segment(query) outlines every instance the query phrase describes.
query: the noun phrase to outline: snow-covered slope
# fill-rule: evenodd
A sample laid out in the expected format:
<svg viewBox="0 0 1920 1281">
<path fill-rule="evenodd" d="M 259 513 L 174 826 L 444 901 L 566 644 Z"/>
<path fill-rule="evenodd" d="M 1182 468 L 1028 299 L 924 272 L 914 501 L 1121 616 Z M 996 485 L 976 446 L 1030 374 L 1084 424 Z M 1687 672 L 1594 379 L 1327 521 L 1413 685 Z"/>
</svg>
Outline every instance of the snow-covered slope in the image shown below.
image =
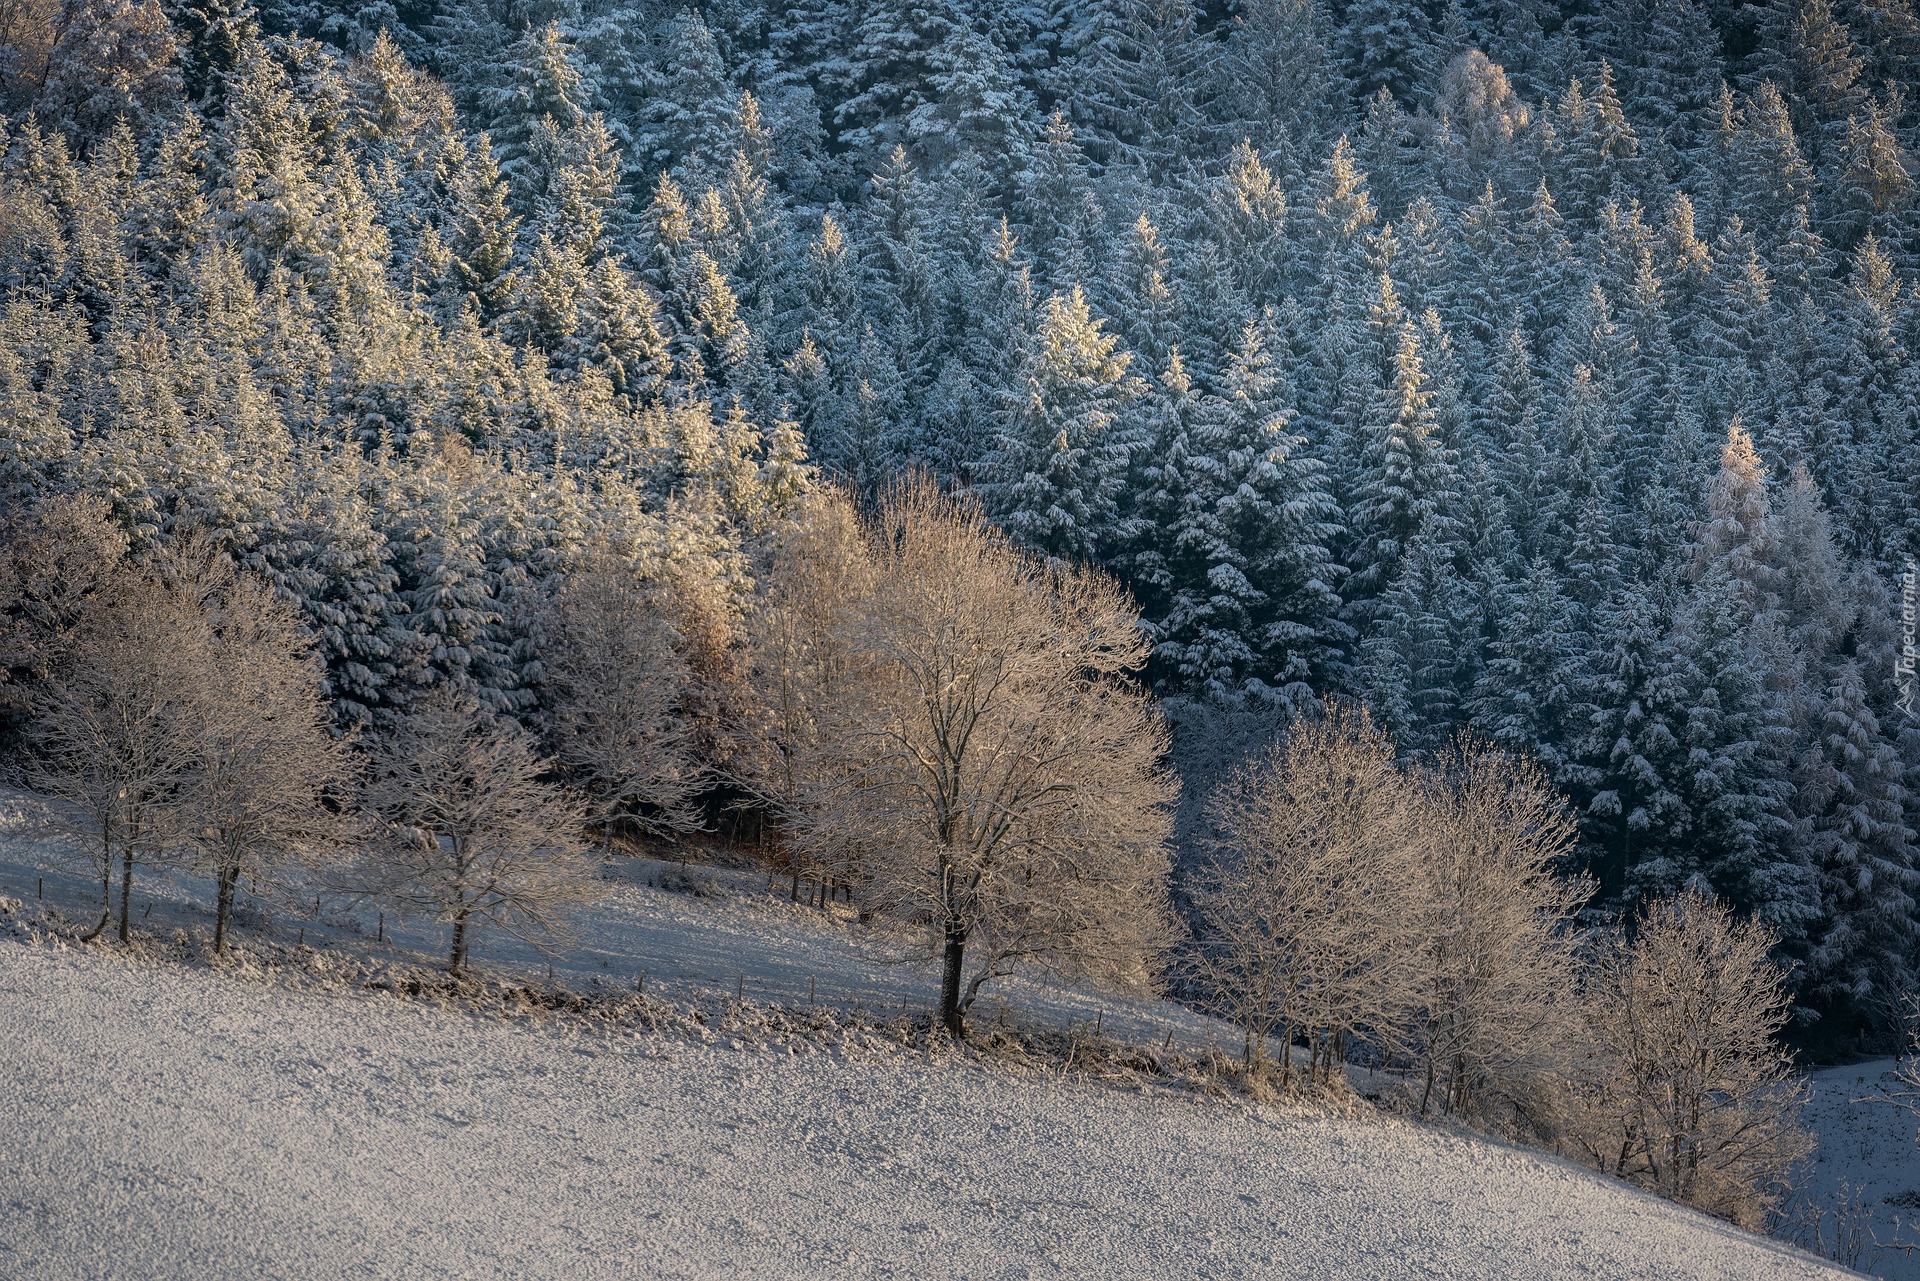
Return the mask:
<svg viewBox="0 0 1920 1281">
<path fill-rule="evenodd" d="M 440 1277 L 1453 1277 L 1808 1277 L 1825 1271 L 1808 1257 L 1544 1157 L 1378 1118 L 1291 1117 L 1215 1101 L 1012 1075 L 996 1066 L 896 1052 L 795 1053 L 789 1046 L 704 1046 L 669 1037 L 602 1036 L 486 1020 L 370 994 L 308 992 L 90 952 L 0 944 L 0 1276 L 19 1278 Z"/>
<path fill-rule="evenodd" d="M 792 901 L 761 873 L 624 857 L 608 870 L 604 896 L 576 915 L 573 938 L 551 956 L 491 929 L 477 928 L 475 958 L 491 973 L 560 982 L 575 991 L 602 982 L 625 988 L 644 981 L 647 992 L 740 993 L 753 1002 L 794 1006 L 815 1004 L 889 1014 L 925 1012 L 938 994 L 939 974 L 915 939 L 875 926 L 856 927 L 851 910 L 837 905 L 829 915 Z M 398 921 L 367 905 L 356 909 L 330 898 L 315 911 L 304 896 L 288 891 L 277 902 L 260 900 L 243 887 L 239 913 L 242 937 L 304 942 L 366 960 L 432 966 L 444 964 L 447 928 L 429 921 Z M 1016 978 L 991 984 L 982 994 L 981 1018 L 1008 1016 L 1061 1029 L 1082 1022 L 1134 1043 L 1166 1041 L 1191 1053 L 1203 1053 L 1210 1037 L 1233 1043 L 1235 1034 L 1175 1003 L 1133 1000 Z M 0 896 L 11 896 L 89 925 L 98 918 L 100 889 L 59 842 L 36 835 L 37 798 L 0 787 Z M 213 883 L 177 867 L 142 867 L 133 897 L 138 930 L 155 937 L 212 934 Z"/>
<path fill-rule="evenodd" d="M 1910 1091 L 1894 1078 L 1895 1060 L 1885 1059 L 1814 1072 L 1806 1120 L 1819 1136 L 1818 1152 L 1793 1211 L 1809 1239 L 1816 1230 L 1828 1252 L 1841 1245 L 1841 1256 L 1853 1258 L 1862 1270 L 1892 1281 L 1920 1281 L 1920 1143 L 1916 1143 L 1917 1118 L 1896 1099 Z M 1817 1206 L 1821 1216 L 1815 1223 L 1808 1213 Z"/>
</svg>

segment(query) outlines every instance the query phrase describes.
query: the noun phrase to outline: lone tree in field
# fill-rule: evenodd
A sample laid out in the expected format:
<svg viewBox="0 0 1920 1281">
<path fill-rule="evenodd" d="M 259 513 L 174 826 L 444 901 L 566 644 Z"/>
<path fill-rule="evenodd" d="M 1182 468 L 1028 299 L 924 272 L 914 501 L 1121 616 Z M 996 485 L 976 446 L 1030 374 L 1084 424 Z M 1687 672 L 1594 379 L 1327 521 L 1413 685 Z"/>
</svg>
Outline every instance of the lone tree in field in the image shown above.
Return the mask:
<svg viewBox="0 0 1920 1281">
<path fill-rule="evenodd" d="M 1537 765 L 1467 736 L 1448 746 L 1424 781 L 1417 814 L 1427 927 L 1424 1030 L 1427 1068 L 1421 1111 L 1437 1105 L 1449 1113 L 1485 1112 L 1496 1105 L 1525 1112 L 1538 1099 L 1566 1041 L 1577 1032 L 1573 1001 L 1565 999 L 1576 971 L 1571 918 L 1592 890 L 1588 881 L 1561 878 L 1556 867 L 1571 851 L 1577 834 L 1572 817 Z"/>
<path fill-rule="evenodd" d="M 1792 1167 L 1810 1151 L 1810 1137 L 1798 1122 L 1805 1093 L 1791 1081 L 1789 1055 L 1775 1039 L 1790 1010 L 1782 972 L 1769 958 L 1774 935 L 1707 895 L 1690 891 L 1646 905 L 1629 937 L 1618 940 L 1599 957 L 1586 991 L 1591 1059 L 1577 1080 L 1572 1135 L 1595 1166 L 1670 1198 L 1756 1229 L 1779 1203 Z"/>
<path fill-rule="evenodd" d="M 483 921 L 540 946 L 561 930 L 571 909 L 595 897 L 599 870 L 580 839 L 587 817 L 574 795 L 541 779 L 546 767 L 527 732 L 483 709 L 472 697 L 440 687 L 422 698 L 379 747 L 364 794 L 364 805 L 379 824 L 367 873 L 356 888 L 450 925 L 448 972 L 456 977 L 464 972 L 474 927 Z"/>
<path fill-rule="evenodd" d="M 849 840 L 862 852 L 861 888 L 871 908 L 933 924 L 942 965 L 940 1019 L 953 1036 L 965 1036 L 965 1013 L 985 983 L 1028 965 L 1063 976 L 1145 989 L 1170 930 L 1165 888 L 1173 779 L 1161 766 L 1167 735 L 1150 700 L 1129 676 L 1145 660 L 1147 645 L 1124 593 L 1102 574 L 1028 556 L 986 522 L 975 504 L 914 481 L 884 494 L 863 538 L 871 580 L 844 616 L 853 667 L 821 728 L 836 765 L 811 789 L 799 836 L 810 843 L 837 847 Z"/>
<path fill-rule="evenodd" d="M 182 839 L 216 881 L 215 951 L 224 953 L 236 890 L 243 880 L 257 880 L 287 858 L 313 857 L 338 846 L 350 770 L 344 746 L 331 735 L 320 667 L 296 608 L 278 596 L 267 582 L 237 570 L 229 556 L 207 543 L 190 539 L 172 559 L 177 587 L 202 601 L 214 667 L 189 704 L 186 727 L 191 736 L 191 762 L 177 798 Z"/>
<path fill-rule="evenodd" d="M 565 579 L 552 598 L 543 662 L 552 693 L 551 737 L 561 762 L 585 784 L 591 819 L 601 827 L 604 845 L 610 849 L 615 828 L 624 821 L 646 831 L 686 831 L 699 827 L 699 817 L 690 803 L 702 779 L 693 751 L 694 731 L 683 705 L 691 679 L 679 631 L 670 620 L 662 589 L 642 583 L 610 547 L 591 550 L 582 565 Z"/>
<path fill-rule="evenodd" d="M 1395 764 L 1393 744 L 1360 709 L 1337 705 L 1319 718 L 1303 720 L 1222 786 L 1209 805 L 1221 842 L 1194 897 L 1204 922 L 1197 966 L 1219 1005 L 1244 1030 L 1249 1078 L 1265 1077 L 1267 1039 L 1277 1032 L 1287 1046 L 1298 1033 L 1310 1039 L 1312 1080 L 1332 1082 L 1344 1062 L 1347 1041 L 1359 1032 L 1391 1045 L 1400 1043 L 1419 998 L 1419 948 L 1426 922 L 1414 821 L 1416 808 L 1412 786 Z M 1291 1084 L 1291 1056 L 1282 1056 L 1281 1085 Z"/>
</svg>

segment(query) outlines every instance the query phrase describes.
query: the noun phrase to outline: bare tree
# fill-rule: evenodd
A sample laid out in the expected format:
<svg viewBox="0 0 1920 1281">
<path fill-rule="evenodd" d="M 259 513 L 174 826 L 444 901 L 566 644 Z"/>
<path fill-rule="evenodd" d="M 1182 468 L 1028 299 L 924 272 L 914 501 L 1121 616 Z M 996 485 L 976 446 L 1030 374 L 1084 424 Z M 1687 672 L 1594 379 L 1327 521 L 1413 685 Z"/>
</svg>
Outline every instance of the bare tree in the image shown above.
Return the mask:
<svg viewBox="0 0 1920 1281">
<path fill-rule="evenodd" d="M 215 952 L 224 952 L 237 887 L 289 858 L 310 858 L 336 848 L 345 831 L 340 813 L 351 771 L 344 744 L 333 739 L 323 688 L 323 673 L 295 607 L 278 596 L 269 583 L 238 570 L 226 554 L 204 540 L 189 540 L 169 559 L 182 587 L 200 600 L 210 630 L 212 669 L 188 705 L 185 730 L 190 735 L 191 763 L 177 800 L 182 838 L 216 882 Z"/>
<path fill-rule="evenodd" d="M 1062 976 L 1144 989 L 1152 984 L 1154 961 L 1170 936 L 1165 896 L 1169 807 L 1178 786 L 1162 765 L 1167 736 L 1149 697 L 1128 677 L 1147 654 L 1136 616 L 1120 588 L 1101 574 L 1035 558 L 1016 549 L 968 500 L 950 498 L 922 480 L 885 493 L 864 537 L 868 590 L 849 605 L 841 634 L 851 641 L 848 675 L 819 712 L 821 741 L 832 764 L 804 782 L 797 837 L 813 849 L 858 848 L 863 897 L 871 908 L 931 924 L 942 965 L 940 1020 L 954 1036 L 965 1036 L 964 1015 L 986 982 L 1028 965 Z"/>
<path fill-rule="evenodd" d="M 600 825 L 607 849 L 622 820 L 648 831 L 686 831 L 698 828 L 701 819 L 690 803 L 704 777 L 694 754 L 694 730 L 684 705 L 692 682 L 681 635 L 671 618 L 672 605 L 661 585 L 641 582 L 630 565 L 605 545 L 590 550 L 579 569 L 567 576 L 552 598 L 543 662 L 554 700 L 550 734 L 560 760 L 585 783 L 591 819 Z"/>
<path fill-rule="evenodd" d="M 1277 1031 L 1285 1044 L 1304 1033 L 1312 1046 L 1311 1079 L 1329 1083 L 1344 1063 L 1348 1041 L 1361 1032 L 1387 1044 L 1398 1044 L 1418 1003 L 1425 918 L 1414 826 L 1416 807 L 1412 786 L 1395 764 L 1393 745 L 1360 708 L 1335 704 L 1320 718 L 1303 720 L 1224 784 L 1211 802 L 1211 817 L 1222 839 L 1194 893 L 1203 924 L 1197 964 L 1217 1003 L 1244 1030 L 1249 1078 L 1258 1081 L 1265 1076 L 1267 1039 Z M 1290 1055 L 1282 1059 L 1281 1084 L 1292 1084 Z"/>
<path fill-rule="evenodd" d="M 0 682 L 0 702 L 11 715 L 26 715 L 38 684 L 45 680 L 88 599 L 111 584 L 127 569 L 127 540 L 104 501 L 88 496 L 58 494 L 29 509 L 15 509 L 0 526 Z"/>
<path fill-rule="evenodd" d="M 729 772 L 790 834 L 802 824 L 809 798 L 826 795 L 846 770 L 845 754 L 835 751 L 822 726 L 835 721 L 837 704 L 862 661 L 851 624 L 855 607 L 871 591 L 872 571 L 851 502 L 840 492 L 829 490 L 810 495 L 803 516 L 784 528 L 773 545 L 747 625 L 747 681 L 756 696 L 747 707 L 742 749 Z M 785 841 L 795 900 L 811 854 L 825 872 L 846 874 L 860 861 L 851 844 L 852 832 L 843 828 L 837 841 L 825 830 L 812 830 L 810 841 Z"/>
<path fill-rule="evenodd" d="M 449 972 L 458 977 L 465 968 L 474 926 L 483 921 L 539 946 L 560 932 L 571 909 L 596 897 L 599 870 L 580 839 L 587 818 L 576 796 L 541 779 L 546 767 L 524 729 L 483 709 L 471 697 L 440 686 L 417 702 L 376 751 L 364 796 L 366 808 L 380 823 L 372 853 L 354 888 L 449 924 Z"/>
<path fill-rule="evenodd" d="M 1424 1031 L 1427 1068 L 1422 1113 L 1437 1100 L 1448 1113 L 1485 1112 L 1496 1104 L 1532 1113 L 1574 1027 L 1573 1003 L 1565 998 L 1576 971 L 1572 917 L 1592 891 L 1589 883 L 1556 875 L 1555 867 L 1572 849 L 1577 833 L 1572 817 L 1537 765 L 1467 736 L 1453 742 L 1425 778 L 1417 816 L 1428 935 Z"/>
<path fill-rule="evenodd" d="M 1920 1118 L 1920 994 L 1908 993 L 1901 1001 L 1901 1012 L 1907 1032 L 1905 1040 L 1906 1054 L 1897 1060 L 1894 1072 L 1896 1085 L 1887 1093 L 1893 1101 Z"/>
<path fill-rule="evenodd" d="M 1594 1165 L 1657 1192 L 1749 1227 L 1759 1227 L 1783 1195 L 1788 1173 L 1811 1149 L 1810 1137 L 1798 1122 L 1805 1091 L 1791 1081 L 1789 1056 L 1775 1038 L 1789 1016 L 1782 971 L 1768 958 L 1775 937 L 1759 923 L 1737 920 L 1729 908 L 1705 894 L 1690 891 L 1645 906 L 1630 937 L 1602 950 L 1586 989 L 1589 1061 L 1577 1075 L 1571 1136 Z"/>
<path fill-rule="evenodd" d="M 196 602 L 148 576 L 122 568 L 83 601 L 54 643 L 47 673 L 32 702 L 30 784 L 56 800 L 56 820 L 92 858 L 102 882 L 102 917 L 86 938 L 98 938 L 111 916 L 111 879 L 117 864 L 121 879 L 117 934 L 123 944 L 129 939 L 131 894 L 136 862 L 160 854 L 177 813 L 176 803 L 195 761 L 194 721 L 200 692 L 211 673 L 213 648 L 209 627 Z"/>
<path fill-rule="evenodd" d="M 224 950 L 235 885 L 332 826 L 319 795 L 342 777 L 342 757 L 329 735 L 319 672 L 296 614 L 265 582 L 244 574 L 205 532 L 183 531 L 135 567 L 104 503 L 89 498 L 55 498 L 11 529 L 0 565 L 0 601 L 4 601 L 6 663 L 31 697 L 32 782 L 61 802 L 58 822 L 91 856 L 103 880 L 103 913 L 94 938 L 109 919 L 111 870 L 121 870 L 120 936 L 128 937 L 133 867 L 162 853 L 163 841 L 193 851 L 217 882 L 215 950 Z"/>
</svg>

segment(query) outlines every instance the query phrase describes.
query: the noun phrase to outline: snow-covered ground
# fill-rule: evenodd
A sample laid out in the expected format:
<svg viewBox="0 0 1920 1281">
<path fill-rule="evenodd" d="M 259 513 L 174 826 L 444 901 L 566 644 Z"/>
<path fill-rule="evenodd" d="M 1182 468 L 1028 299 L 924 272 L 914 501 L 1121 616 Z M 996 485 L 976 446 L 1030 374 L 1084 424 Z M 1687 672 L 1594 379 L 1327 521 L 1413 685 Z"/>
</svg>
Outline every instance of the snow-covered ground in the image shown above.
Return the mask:
<svg viewBox="0 0 1920 1281">
<path fill-rule="evenodd" d="M 1806 1218 L 1806 1208 L 1816 1206 L 1822 1211 L 1819 1229 L 1830 1250 L 1838 1234 L 1852 1237 L 1856 1250 L 1848 1255 L 1864 1271 L 1896 1281 L 1920 1281 L 1920 1143 L 1916 1143 L 1917 1118 L 1894 1099 L 1908 1091 L 1894 1079 L 1895 1061 L 1888 1059 L 1821 1071 L 1811 1077 L 1812 1096 L 1806 1117 L 1819 1136 L 1819 1152 L 1802 1191 L 1798 1217 Z"/>
<path fill-rule="evenodd" d="M 480 928 L 473 946 L 476 961 L 491 972 L 557 981 L 577 990 L 597 982 L 662 991 L 736 993 L 755 1002 L 802 1006 L 816 1003 L 877 1013 L 925 1013 L 937 997 L 939 973 L 916 952 L 913 938 L 855 924 L 851 911 L 837 906 L 830 915 L 786 899 L 784 882 L 771 887 L 765 874 L 624 858 L 609 869 L 606 895 L 577 916 L 574 939 L 550 956 L 501 933 Z M 1079 1022 L 1134 1043 L 1166 1043 L 1199 1053 L 1211 1037 L 1232 1043 L 1232 1033 L 1178 1005 L 1098 994 L 1017 978 L 987 987 L 977 1017 L 990 1021 L 1002 1016 L 1065 1027 Z M 433 965 L 444 964 L 447 927 L 385 916 L 374 906 L 353 907 L 332 899 L 259 903 L 242 891 L 242 934 L 339 949 L 360 957 Z M 0 789 L 0 892 L 90 925 L 99 915 L 100 886 L 63 858 L 57 843 L 33 837 L 33 798 Z M 139 930 L 163 938 L 177 930 L 210 936 L 213 883 L 175 868 L 139 868 L 133 904 Z"/>
<path fill-rule="evenodd" d="M 216 1280 L 231 1277 L 1318 1277 L 1811 1277 L 1824 1271 L 1808 1257 L 1540 1155 L 1377 1117 L 1292 1116 L 1211 1099 L 1012 1074 L 1000 1066 L 899 1050 L 796 1053 L 797 1046 L 710 1046 L 652 1035 L 600 1035 L 480 1018 L 366 992 L 320 993 L 93 951 L 0 944 L 0 1277 Z"/>
<path fill-rule="evenodd" d="M 1824 1272 L 1812 1259 L 1544 1156 L 1382 1117 L 1293 1114 L 1159 1088 L 1135 1090 L 865 1040 L 698 1039 L 492 1019 L 356 989 L 321 991 L 101 951 L 0 943 L 0 1276 L 181 1278 L 350 1276 L 677 1277 L 1804 1277 Z M 624 861 L 552 973 L 577 991 L 597 981 L 694 996 L 743 991 L 749 1002 L 830 1005 L 880 1016 L 925 1009 L 934 981 L 904 939 L 786 902 L 753 874 Z M 444 942 L 439 930 L 325 902 L 248 905 L 242 936 L 316 944 L 370 963 L 433 962 Z M 980 1012 L 1058 1028 L 1098 1021 L 1110 1037 L 1201 1049 L 1223 1031 L 1181 1007 L 1014 982 Z M 91 921 L 97 889 L 19 822 L 0 825 L 0 894 Z M 139 930 L 162 939 L 207 931 L 205 882 L 150 869 L 134 895 Z M 544 975 L 549 958 L 494 934 L 478 950 L 495 973 Z M 18 816 L 28 798 L 0 798 Z"/>
</svg>

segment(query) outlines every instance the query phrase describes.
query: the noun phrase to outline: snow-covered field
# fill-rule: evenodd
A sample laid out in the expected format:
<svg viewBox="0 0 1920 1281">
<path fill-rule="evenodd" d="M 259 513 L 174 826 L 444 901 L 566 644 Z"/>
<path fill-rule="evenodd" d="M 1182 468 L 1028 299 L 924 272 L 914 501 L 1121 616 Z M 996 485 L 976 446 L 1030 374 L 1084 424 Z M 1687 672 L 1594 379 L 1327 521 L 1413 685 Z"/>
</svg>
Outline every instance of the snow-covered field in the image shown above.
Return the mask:
<svg viewBox="0 0 1920 1281">
<path fill-rule="evenodd" d="M 1893 1078 L 1895 1062 L 1889 1059 L 1815 1072 L 1807 1118 L 1820 1136 L 1819 1154 L 1803 1189 L 1803 1205 L 1818 1204 L 1824 1213 L 1820 1233 L 1831 1247 L 1837 1234 L 1848 1235 L 1849 1224 L 1835 1211 L 1851 1205 L 1856 1267 L 1891 1281 L 1920 1281 L 1920 1143 L 1916 1143 L 1917 1118 L 1894 1098 L 1908 1091 Z"/>
<path fill-rule="evenodd" d="M 492 973 L 559 982 L 576 990 L 601 982 L 625 987 L 644 982 L 647 992 L 740 994 L 750 1001 L 798 1006 L 818 1004 L 883 1014 L 925 1013 L 937 995 L 938 971 L 919 957 L 910 938 L 854 924 L 849 910 L 836 906 L 830 916 L 789 900 L 763 874 L 623 858 L 608 873 L 607 894 L 577 916 L 574 940 L 550 956 L 498 932 L 480 929 L 474 947 L 477 962 Z M 1064 1027 L 1081 1022 L 1126 1040 L 1203 1051 L 1210 1036 L 1233 1035 L 1178 1005 L 1072 990 L 1018 978 L 991 985 L 982 995 L 979 1018 L 1009 1017 Z M 316 912 L 306 903 L 257 903 L 242 891 L 242 934 L 325 946 L 360 958 L 435 966 L 444 964 L 447 927 L 384 916 L 371 906 L 352 908 L 327 899 Z M 91 925 L 98 915 L 99 885 L 66 866 L 56 845 L 31 837 L 30 798 L 0 789 L 0 892 Z M 142 868 L 134 897 L 137 929 L 160 938 L 179 931 L 210 937 L 213 884 L 173 868 Z"/>
<path fill-rule="evenodd" d="M 716 1040 L 492 1019 L 360 990 L 321 991 L 101 951 L 0 941 L 0 1278 L 480 1277 L 1799 1277 L 1836 1274 L 1810 1258 L 1544 1156 L 1382 1117 L 1293 1114 L 1160 1088 L 1134 1090 L 848 1036 L 828 1041 Z M 819 1003 L 881 1015 L 926 1008 L 933 975 L 899 959 L 907 943 L 783 901 L 752 875 L 628 862 L 553 971 L 576 990 L 597 981 L 688 994 L 744 991 L 749 1002 Z M 1180 1007 L 1014 983 L 1000 996 L 1010 1017 L 1056 1028 L 1100 1020 L 1108 1036 L 1201 1048 L 1221 1030 Z M 440 933 L 360 913 L 251 906 L 247 933 L 318 944 L 370 963 L 431 961 Z M 92 885 L 46 868 L 50 854 L 17 827 L 0 845 L 0 891 L 87 920 Z M 144 873 L 135 901 L 141 929 L 160 938 L 205 931 L 206 886 L 186 876 Z M 546 957 L 490 935 L 479 954 L 497 973 L 545 974 Z"/>
<path fill-rule="evenodd" d="M 1749 1279 L 1819 1275 L 1810 1258 L 1545 1157 L 1379 1118 L 1291 1116 L 1198 1098 L 1012 1075 L 998 1066 L 899 1051 L 806 1053 L 625 1034 L 609 1037 L 483 1019 L 368 993 L 318 993 L 93 952 L 0 944 L 0 1275 L 14 1278 L 471 1277 L 1719 1277 Z"/>
</svg>

